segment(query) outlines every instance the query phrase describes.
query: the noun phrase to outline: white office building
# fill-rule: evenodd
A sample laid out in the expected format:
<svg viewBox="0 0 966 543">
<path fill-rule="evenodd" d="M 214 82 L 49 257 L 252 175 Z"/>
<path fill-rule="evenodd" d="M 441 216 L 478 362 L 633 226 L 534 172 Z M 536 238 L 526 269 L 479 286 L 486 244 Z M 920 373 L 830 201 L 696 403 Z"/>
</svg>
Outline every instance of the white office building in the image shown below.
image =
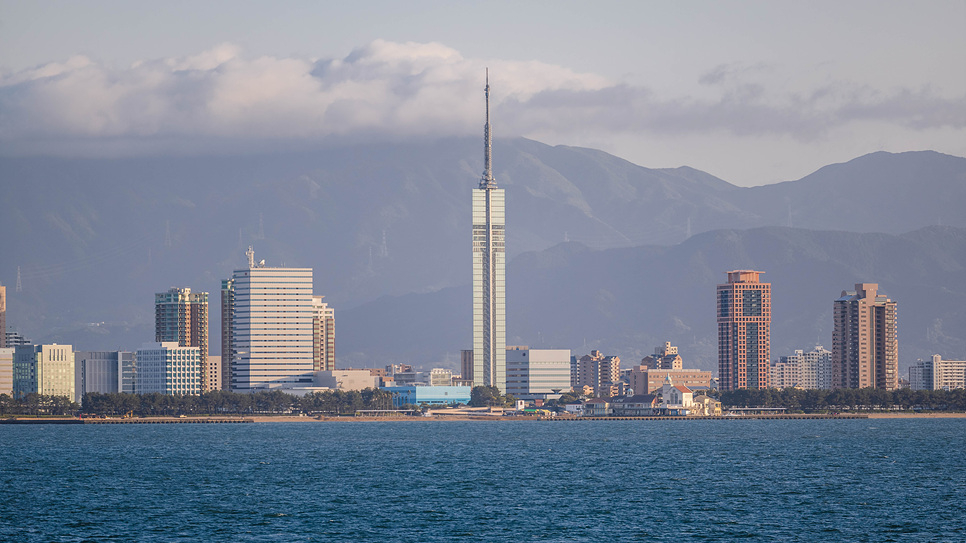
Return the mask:
<svg viewBox="0 0 966 543">
<path fill-rule="evenodd" d="M 231 387 L 234 392 L 246 392 L 285 387 L 311 386 L 314 367 L 314 329 L 313 322 L 316 312 L 313 302 L 313 280 L 311 268 L 276 268 L 264 266 L 264 261 L 256 265 L 253 251 L 249 247 L 247 268 L 234 271 L 231 284 L 233 289 Z"/>
<path fill-rule="evenodd" d="M 559 398 L 561 393 L 571 391 L 571 354 L 570 350 L 550 349 L 533 349 L 523 346 L 511 346 L 506 349 L 506 393 L 523 400 L 545 400 Z"/>
<path fill-rule="evenodd" d="M 179 346 L 178 342 L 154 342 L 144 344 L 136 353 L 135 391 L 139 394 L 156 393 L 171 395 L 196 395 L 202 393 L 202 369 L 201 352 L 199 347 Z"/>
</svg>

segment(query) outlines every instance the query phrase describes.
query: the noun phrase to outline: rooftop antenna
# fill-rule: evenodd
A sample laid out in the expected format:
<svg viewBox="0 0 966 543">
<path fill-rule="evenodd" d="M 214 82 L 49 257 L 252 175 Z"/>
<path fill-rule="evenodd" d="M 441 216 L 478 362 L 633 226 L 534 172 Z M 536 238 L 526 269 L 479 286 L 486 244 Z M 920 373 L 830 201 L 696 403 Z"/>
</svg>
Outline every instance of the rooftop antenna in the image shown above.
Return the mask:
<svg viewBox="0 0 966 543">
<path fill-rule="evenodd" d="M 489 97 L 488 68 L 486 68 L 485 100 L 486 104 L 486 119 L 484 131 L 485 140 L 484 157 L 484 169 L 483 176 L 480 182 L 479 188 L 483 189 L 496 188 L 496 183 L 492 174 L 492 160 L 491 156 L 492 144 L 492 137 L 489 119 Z"/>
<path fill-rule="evenodd" d="M 246 254 L 248 261 L 248 265 L 249 269 L 251 269 L 255 267 L 254 255 L 253 247 L 250 245 L 247 250 L 245 254 Z"/>
</svg>

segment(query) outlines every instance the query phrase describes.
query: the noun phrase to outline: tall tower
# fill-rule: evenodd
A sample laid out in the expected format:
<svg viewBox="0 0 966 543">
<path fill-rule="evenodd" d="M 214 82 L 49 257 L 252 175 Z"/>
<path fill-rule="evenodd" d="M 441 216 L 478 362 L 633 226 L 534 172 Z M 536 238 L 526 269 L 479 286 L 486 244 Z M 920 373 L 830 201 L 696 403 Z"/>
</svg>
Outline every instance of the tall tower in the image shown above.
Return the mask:
<svg viewBox="0 0 966 543">
<path fill-rule="evenodd" d="M 728 283 L 717 285 L 717 308 L 719 375 L 719 386 L 721 390 L 733 390 L 743 388 L 768 388 L 770 349 L 771 297 L 770 284 L 759 282 L 760 274 L 765 272 L 747 270 L 727 271 Z"/>
<path fill-rule="evenodd" d="M 484 171 L 478 187 L 472 190 L 473 296 L 473 386 L 495 386 L 502 392 L 506 391 L 505 286 L 505 203 L 504 190 L 498 188 L 493 177 L 491 160 L 492 138 L 489 117 L 489 87 L 487 74 L 485 90 L 486 120 L 484 131 Z"/>
<path fill-rule="evenodd" d="M 832 386 L 840 388 L 876 388 L 890 390 L 898 389 L 898 358 L 897 303 L 884 295 L 878 294 L 878 283 L 860 283 L 855 285 L 855 291 L 845 291 L 833 302 L 833 313 Z"/>
<path fill-rule="evenodd" d="M 177 342 L 180 347 L 199 347 L 202 379 L 202 392 L 215 388 L 207 377 L 212 370 L 208 363 L 209 326 L 208 319 L 208 292 L 192 293 L 191 289 L 172 287 L 166 292 L 155 294 L 156 330 L 155 342 Z"/>
<path fill-rule="evenodd" d="M 231 281 L 232 293 L 231 342 L 231 390 L 237 392 L 254 392 L 258 390 L 311 383 L 314 365 L 313 340 L 313 321 L 315 313 L 312 294 L 313 285 L 312 268 L 280 268 L 266 267 L 263 260 L 256 264 L 253 251 L 249 247 L 247 268 L 235 270 Z"/>
</svg>

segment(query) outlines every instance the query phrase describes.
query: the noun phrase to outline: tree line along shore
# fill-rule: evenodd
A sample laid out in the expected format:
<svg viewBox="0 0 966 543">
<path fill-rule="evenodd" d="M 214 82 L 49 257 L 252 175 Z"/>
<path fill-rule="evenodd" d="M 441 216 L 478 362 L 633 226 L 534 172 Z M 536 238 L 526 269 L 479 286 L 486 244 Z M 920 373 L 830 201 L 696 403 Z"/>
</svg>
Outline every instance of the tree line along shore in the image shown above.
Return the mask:
<svg viewBox="0 0 966 543">
<path fill-rule="evenodd" d="M 155 417 L 190 415 L 354 415 L 360 411 L 382 411 L 401 410 L 426 412 L 432 406 L 424 405 L 394 406 L 391 392 L 371 388 L 359 391 L 323 391 L 297 396 L 278 391 L 249 393 L 213 391 L 197 395 L 130 394 L 122 393 L 85 393 L 81 406 L 65 397 L 29 394 L 19 400 L 0 393 L 0 416 L 122 416 Z M 725 410 L 731 407 L 758 408 L 785 408 L 788 412 L 817 413 L 836 411 L 900 411 L 937 413 L 966 411 L 966 390 L 900 390 L 861 389 L 805 390 L 790 388 L 786 389 L 742 389 L 718 393 L 712 390 L 708 394 L 719 399 Z M 475 407 L 503 407 L 512 405 L 512 397 L 493 394 L 486 390 L 475 390 L 469 405 Z M 579 401 L 577 394 L 567 394 L 558 401 L 547 402 L 545 409 L 562 411 L 563 403 Z"/>
</svg>

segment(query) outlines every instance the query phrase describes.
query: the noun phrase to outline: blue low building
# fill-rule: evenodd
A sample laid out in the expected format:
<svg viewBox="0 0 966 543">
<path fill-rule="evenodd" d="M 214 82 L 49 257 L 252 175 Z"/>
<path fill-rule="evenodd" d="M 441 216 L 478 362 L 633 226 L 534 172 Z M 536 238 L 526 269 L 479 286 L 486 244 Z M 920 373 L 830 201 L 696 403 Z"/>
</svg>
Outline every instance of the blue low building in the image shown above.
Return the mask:
<svg viewBox="0 0 966 543">
<path fill-rule="evenodd" d="M 435 405 L 468 404 L 471 397 L 471 387 L 467 386 L 389 386 L 380 388 L 393 394 L 393 405 L 398 408 L 408 404 L 415 405 L 424 404 Z"/>
</svg>

